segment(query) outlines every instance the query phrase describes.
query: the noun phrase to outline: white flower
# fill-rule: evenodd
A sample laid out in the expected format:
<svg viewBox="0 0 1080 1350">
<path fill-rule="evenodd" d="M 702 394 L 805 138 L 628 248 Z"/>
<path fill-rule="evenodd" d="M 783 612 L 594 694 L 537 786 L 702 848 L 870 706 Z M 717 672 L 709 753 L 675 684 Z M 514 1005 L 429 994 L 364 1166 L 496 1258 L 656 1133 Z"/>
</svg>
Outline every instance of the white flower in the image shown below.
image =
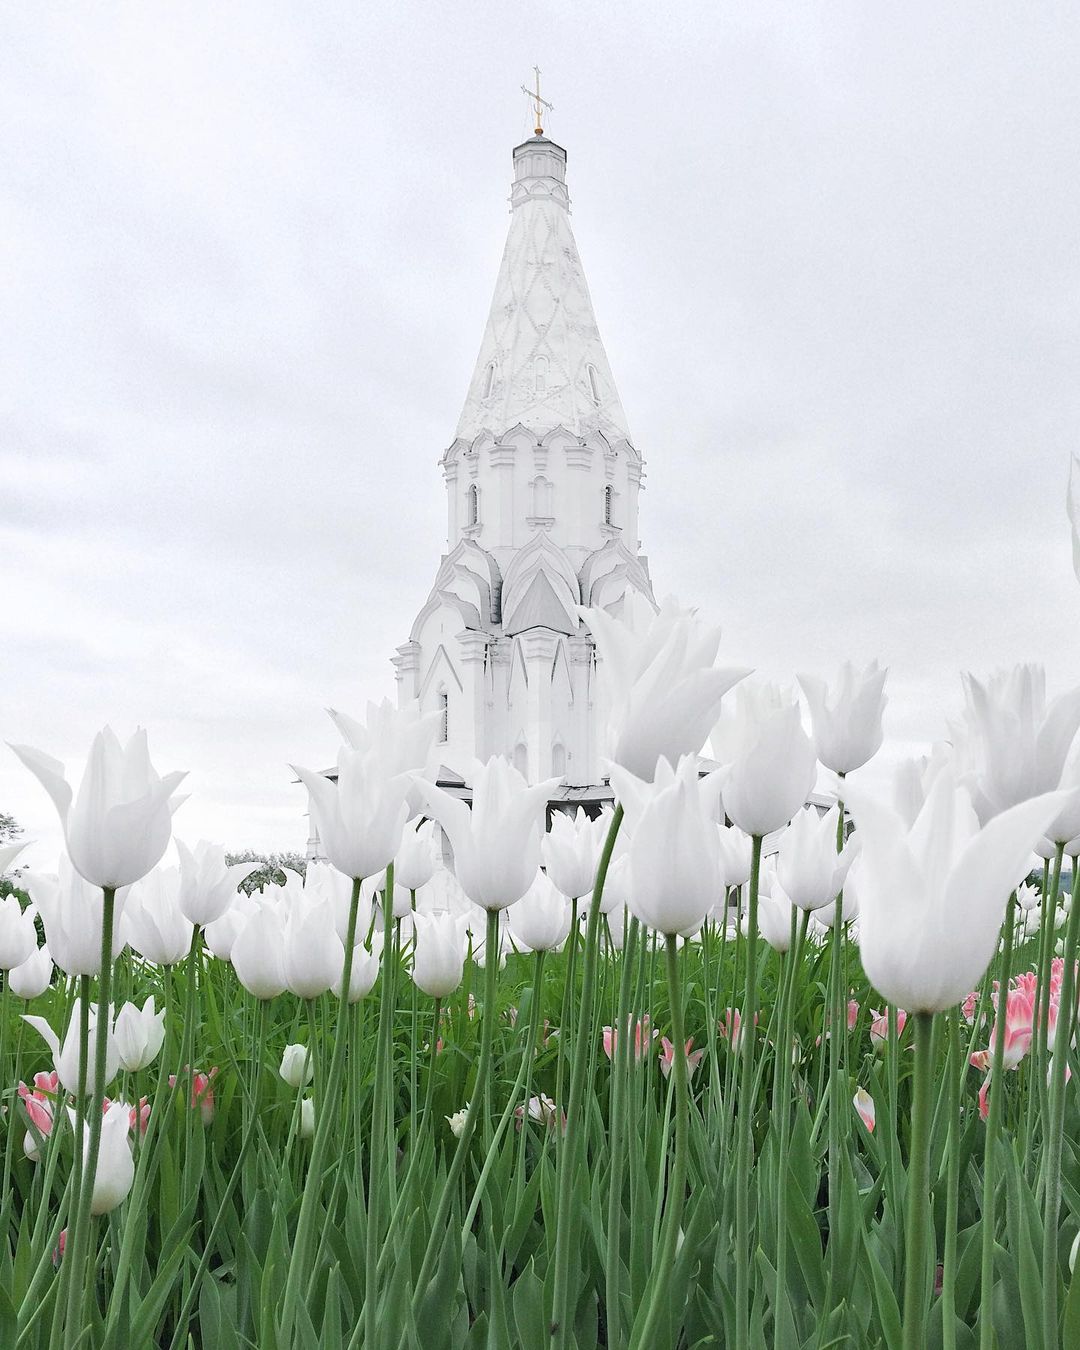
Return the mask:
<svg viewBox="0 0 1080 1350">
<path fill-rule="evenodd" d="M 548 879 L 570 900 L 592 895 L 600 859 L 613 816 L 613 809 L 605 806 L 594 820 L 580 807 L 572 814 L 560 811 L 553 811 L 550 828 L 542 840 L 541 857 Z"/>
<path fill-rule="evenodd" d="M 335 984 L 340 988 L 344 964 L 344 947 L 336 931 L 332 906 L 327 900 L 313 903 L 301 893 L 292 909 L 285 926 L 283 961 L 287 987 L 293 994 L 305 999 L 311 999 L 329 991 Z"/>
<path fill-rule="evenodd" d="M 414 829 L 406 829 L 394 863 L 394 873 L 395 885 L 403 888 L 406 892 L 419 890 L 431 880 L 440 864 L 436 835 L 437 824 L 433 821 L 425 821 Z"/>
<path fill-rule="evenodd" d="M 689 611 L 681 610 L 672 598 L 665 599 L 658 612 L 645 596 L 627 589 L 620 618 L 600 608 L 578 610 L 593 634 L 599 659 L 597 669 L 602 705 L 608 713 L 603 752 L 608 759 L 645 781 L 652 781 L 661 757 L 674 764 L 682 755 L 698 753 L 719 713 L 722 696 L 749 672 L 744 668 L 714 668 L 720 637 L 720 628 L 707 628 Z"/>
<path fill-rule="evenodd" d="M 450 1116 L 445 1117 L 453 1134 L 457 1138 L 461 1138 L 464 1132 L 469 1108 L 467 1103 L 466 1106 L 462 1108 Z"/>
<path fill-rule="evenodd" d="M 947 767 L 937 775 L 914 825 L 910 827 L 896 811 L 849 785 L 848 798 L 863 845 L 856 868 L 860 907 L 860 945 L 864 970 L 874 987 L 887 999 L 910 1012 L 937 1012 L 960 1003 L 982 977 L 995 951 L 1009 893 L 1027 871 L 1032 847 L 1062 806 L 1064 794 L 1050 793 L 1006 810 L 981 827 L 968 792 L 958 786 L 953 771 Z"/>
<path fill-rule="evenodd" d="M 164 1010 L 155 1012 L 155 999 L 151 995 L 145 1002 L 141 1010 L 131 1003 L 125 1003 L 117 1015 L 114 1030 L 118 1056 L 122 1067 L 129 1072 L 135 1072 L 146 1068 L 154 1061 L 161 1049 L 165 1039 Z"/>
<path fill-rule="evenodd" d="M 99 889 L 77 873 L 66 856 L 61 856 L 57 876 L 31 872 L 25 878 L 26 887 L 36 908 L 41 916 L 50 953 L 57 966 L 69 977 L 100 975 L 103 916 L 103 898 Z M 125 888 L 117 892 L 114 908 L 111 950 L 115 961 L 126 945 L 122 919 L 130 888 Z"/>
<path fill-rule="evenodd" d="M 414 943 L 412 979 L 419 989 L 433 998 L 444 998 L 455 990 L 461 982 L 464 962 L 464 928 L 463 921 L 447 913 L 427 915 L 419 912 L 413 915 Z"/>
<path fill-rule="evenodd" d="M 654 782 L 643 782 L 615 764 L 611 769 L 611 782 L 625 811 L 630 834 L 631 886 L 630 908 L 643 923 L 666 935 L 691 932 L 699 926 L 712 907 L 720 887 L 719 844 L 716 823 L 719 795 L 719 776 L 714 773 L 700 779 L 695 755 L 686 755 L 673 771 L 665 759 L 658 763 Z"/>
<path fill-rule="evenodd" d="M 129 1139 L 131 1106 L 123 1102 L 112 1102 L 105 1111 L 101 1128 L 99 1152 L 93 1186 L 91 1205 L 91 1215 L 102 1215 L 116 1208 L 129 1195 L 134 1179 L 134 1165 Z M 84 1166 L 88 1164 L 90 1130 L 89 1123 L 84 1120 Z M 76 1123 L 76 1113 L 69 1107 L 69 1116 L 74 1127 Z"/>
<path fill-rule="evenodd" d="M 221 918 L 236 900 L 239 884 L 259 868 L 259 863 L 247 862 L 230 865 L 226 863 L 224 847 L 202 840 L 191 850 L 178 838 L 175 842 L 180 861 L 179 906 L 182 912 L 193 924 L 203 927 Z"/>
<path fill-rule="evenodd" d="M 315 1118 L 314 1103 L 311 1098 L 304 1098 L 300 1106 L 300 1113 L 299 1134 L 302 1139 L 312 1139 L 315 1132 Z"/>
<path fill-rule="evenodd" d="M 775 686 L 767 684 L 754 687 L 743 686 L 736 692 L 734 713 L 723 717 L 712 733 L 713 756 L 724 767 L 723 796 L 725 813 L 747 834 L 762 837 L 787 824 L 805 802 L 815 780 L 816 758 L 812 744 L 802 728 L 798 703 Z"/>
<path fill-rule="evenodd" d="M 287 984 L 284 967 L 285 919 L 280 906 L 264 898 L 257 902 L 254 910 L 232 945 L 231 962 L 239 982 L 247 991 L 260 1000 L 267 1000 L 276 997 L 285 991 Z"/>
<path fill-rule="evenodd" d="M 179 901 L 180 879 L 178 868 L 156 868 L 132 887 L 124 912 L 124 928 L 127 939 L 133 949 L 147 960 L 159 965 L 168 966 L 183 960 L 192 946 L 193 924 L 182 912 Z"/>
<path fill-rule="evenodd" d="M 0 970 L 9 971 L 14 967 L 20 966 L 31 957 L 37 946 L 37 936 L 32 914 L 28 910 L 24 913 L 14 893 L 0 898 Z"/>
<path fill-rule="evenodd" d="M 531 951 L 554 951 L 560 949 L 569 934 L 571 921 L 571 908 L 564 893 L 543 873 L 538 873 L 532 884 L 523 897 L 510 909 L 508 922 L 514 939 Z"/>
<path fill-rule="evenodd" d="M 798 677 L 810 708 L 813 736 L 817 757 L 823 765 L 837 773 L 848 774 L 868 762 L 880 749 L 883 739 L 882 717 L 885 705 L 884 686 L 887 673 L 875 660 L 860 674 L 849 661 L 842 666 L 834 686 L 830 689 L 823 679 L 803 674 Z"/>
<path fill-rule="evenodd" d="M 508 760 L 495 755 L 485 763 L 474 761 L 469 774 L 473 788 L 473 807 L 429 783 L 417 779 L 417 788 L 449 836 L 457 878 L 469 899 L 486 910 L 500 910 L 516 902 L 527 890 L 538 870 L 540 859 L 540 843 L 547 801 L 561 780 L 555 778 L 530 787 Z"/>
<path fill-rule="evenodd" d="M 857 849 L 857 841 L 851 840 L 837 854 L 836 843 L 839 820 L 839 807 L 835 806 L 820 817 L 814 806 L 808 806 L 796 814 L 780 839 L 776 867 L 777 878 L 792 903 L 804 910 L 813 910 L 833 901 L 842 888 Z"/>
<path fill-rule="evenodd" d="M 307 1047 L 301 1044 L 290 1044 L 285 1047 L 279 1069 L 279 1075 L 284 1082 L 293 1089 L 299 1089 L 311 1082 L 314 1075 L 314 1063 Z"/>
<path fill-rule="evenodd" d="M 37 1031 L 49 1046 L 60 1082 L 67 1092 L 76 1093 L 78 1089 L 80 1062 L 80 1003 L 77 999 L 72 1006 L 68 1028 L 62 1044 L 50 1025 L 43 1017 L 24 1014 L 24 1020 Z M 104 1083 L 97 1084 L 94 1057 L 95 1035 L 98 1011 L 94 1005 L 89 1005 L 88 1016 L 90 1053 L 86 1057 L 86 1092 L 92 1097 L 99 1096 L 115 1077 L 120 1065 L 118 1047 L 111 1027 L 107 1036 L 107 1048 Z"/>
<path fill-rule="evenodd" d="M 63 825 L 68 852 L 75 869 L 94 886 L 117 888 L 139 880 L 159 862 L 170 842 L 172 814 L 182 799 L 173 799 L 173 793 L 185 774 L 177 771 L 160 778 L 149 760 L 146 731 L 139 729 L 124 747 L 108 726 L 95 737 L 77 799 L 65 778 L 62 763 L 29 746 L 11 747 L 43 785 L 53 801 Z"/>
<path fill-rule="evenodd" d="M 53 963 L 47 944 L 43 944 L 40 948 L 36 948 L 27 960 L 20 965 L 11 969 L 8 976 L 10 990 L 15 996 L 24 1000 L 30 1000 L 38 997 L 48 989 L 52 981 Z"/>
</svg>

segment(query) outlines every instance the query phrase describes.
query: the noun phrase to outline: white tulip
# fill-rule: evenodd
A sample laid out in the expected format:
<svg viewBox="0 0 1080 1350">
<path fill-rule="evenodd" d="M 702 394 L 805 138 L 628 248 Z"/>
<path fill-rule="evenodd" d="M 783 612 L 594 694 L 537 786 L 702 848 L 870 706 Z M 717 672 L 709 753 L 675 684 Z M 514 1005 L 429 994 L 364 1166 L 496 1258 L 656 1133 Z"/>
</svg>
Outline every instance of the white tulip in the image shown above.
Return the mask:
<svg viewBox="0 0 1080 1350">
<path fill-rule="evenodd" d="M 256 907 L 232 944 L 231 961 L 237 977 L 242 986 L 257 999 L 266 1000 L 276 997 L 285 991 L 287 984 L 284 967 L 285 918 L 279 906 L 267 900 L 256 902 Z"/>
<path fill-rule="evenodd" d="M 25 962 L 9 971 L 8 979 L 10 989 L 16 997 L 28 1001 L 38 997 L 51 986 L 54 967 L 47 943 L 34 950 Z"/>
<path fill-rule="evenodd" d="M 723 788 L 724 809 L 729 818 L 747 834 L 762 837 L 787 824 L 804 803 L 815 782 L 816 754 L 802 727 L 798 702 L 775 686 L 766 684 L 755 687 L 742 686 L 736 693 L 734 712 L 721 719 L 712 735 L 713 756 L 724 767 Z"/>
<path fill-rule="evenodd" d="M 170 841 L 173 812 L 183 799 L 173 799 L 173 793 L 185 774 L 178 771 L 159 778 L 149 759 L 146 731 L 139 729 L 124 747 L 108 726 L 95 737 L 77 799 L 65 778 L 62 763 L 29 746 L 11 747 L 44 786 L 57 809 L 65 834 L 68 852 L 75 869 L 94 886 L 113 889 L 132 884 L 148 873 L 161 859 Z"/>
<path fill-rule="evenodd" d="M 49 1047 L 61 1085 L 70 1093 L 77 1093 L 80 1065 L 83 1057 L 80 1053 L 80 1003 L 77 999 L 72 1007 L 68 1029 L 62 1044 L 48 1022 L 40 1016 L 24 1015 L 24 1021 L 38 1032 Z M 115 1077 L 120 1065 L 119 1051 L 112 1027 L 108 1031 L 105 1076 L 103 1083 L 97 1083 L 94 1056 L 95 1034 L 99 1010 L 93 1005 L 89 1005 L 88 1016 L 90 1054 L 86 1055 L 86 1092 L 92 1097 L 100 1097 L 104 1090 Z"/>
<path fill-rule="evenodd" d="M 532 952 L 559 950 L 569 934 L 571 922 L 571 907 L 564 892 L 543 873 L 539 873 L 525 894 L 509 911 L 509 926 L 514 939 Z"/>
<path fill-rule="evenodd" d="M 501 910 L 519 900 L 534 879 L 540 863 L 540 842 L 547 802 L 561 780 L 555 778 L 530 787 L 508 760 L 495 755 L 485 763 L 474 761 L 468 773 L 473 787 L 472 810 L 465 802 L 428 783 L 418 780 L 417 789 L 426 800 L 430 813 L 439 820 L 451 840 L 456 876 L 469 899 L 486 910 Z"/>
<path fill-rule="evenodd" d="M 124 910 L 124 930 L 131 947 L 147 960 L 162 966 L 172 965 L 184 959 L 190 950 L 194 926 L 180 908 L 180 875 L 177 867 L 156 868 L 132 887 Z"/>
<path fill-rule="evenodd" d="M 285 1047 L 279 1069 L 279 1075 L 284 1082 L 293 1089 L 300 1089 L 312 1081 L 314 1074 L 314 1063 L 307 1046 L 300 1044 L 290 1044 Z"/>
<path fill-rule="evenodd" d="M 240 883 L 258 869 L 259 863 L 248 862 L 229 865 L 225 860 L 225 852 L 222 846 L 200 841 L 192 851 L 179 838 L 175 842 L 180 861 L 179 905 L 182 912 L 193 924 L 203 927 L 221 918 L 235 901 Z"/>
<path fill-rule="evenodd" d="M 128 1195 L 134 1182 L 134 1163 L 129 1140 L 131 1106 L 123 1102 L 112 1102 L 104 1113 L 101 1129 L 99 1152 L 94 1180 L 90 1211 L 92 1215 L 102 1215 L 116 1208 Z M 84 1167 L 89 1163 L 90 1125 L 84 1120 Z M 68 1108 L 73 1127 L 76 1123 L 76 1113 Z"/>
<path fill-rule="evenodd" d="M 412 975 L 413 981 L 422 992 L 433 998 L 445 998 L 458 987 L 462 979 L 465 950 L 464 926 L 462 920 L 449 914 L 427 915 L 418 912 L 413 918 L 415 938 Z"/>
<path fill-rule="evenodd" d="M 31 957 L 37 946 L 37 935 L 32 913 L 22 910 L 18 899 L 13 893 L 0 898 L 0 970 L 7 971 L 21 965 Z"/>
<path fill-rule="evenodd" d="M 121 1067 L 130 1072 L 136 1072 L 146 1068 L 155 1060 L 165 1040 L 164 1009 L 156 1012 L 154 996 L 149 996 L 141 1009 L 129 1002 L 124 1004 L 116 1016 L 114 1033 Z"/>
<path fill-rule="evenodd" d="M 875 660 L 863 672 L 857 672 L 850 662 L 843 664 L 833 688 L 817 677 L 804 675 L 798 677 L 810 709 L 813 737 L 817 757 L 824 766 L 838 773 L 849 773 L 865 764 L 877 753 L 883 742 L 882 718 L 885 705 L 884 685 L 887 673 Z"/>
<path fill-rule="evenodd" d="M 31 872 L 24 878 L 27 889 L 44 925 L 46 938 L 53 961 L 69 977 L 100 976 L 103 916 L 103 898 L 99 889 L 77 873 L 66 856 L 61 856 L 57 876 Z M 123 917 L 130 889 L 124 888 L 117 892 L 114 908 L 111 950 L 115 961 L 126 945 Z"/>
<path fill-rule="evenodd" d="M 395 884 L 401 886 L 407 891 L 417 891 L 431 880 L 440 865 L 439 849 L 436 834 L 437 822 L 427 820 L 414 829 L 406 829 L 394 863 Z"/>
</svg>

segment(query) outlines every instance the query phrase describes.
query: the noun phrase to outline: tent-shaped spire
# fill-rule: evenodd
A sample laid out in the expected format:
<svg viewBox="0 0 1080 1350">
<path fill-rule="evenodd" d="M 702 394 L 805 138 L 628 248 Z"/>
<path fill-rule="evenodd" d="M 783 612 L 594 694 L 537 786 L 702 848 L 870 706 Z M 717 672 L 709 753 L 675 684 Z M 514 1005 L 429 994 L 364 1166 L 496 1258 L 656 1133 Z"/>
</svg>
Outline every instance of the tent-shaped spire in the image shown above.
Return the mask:
<svg viewBox="0 0 1080 1350">
<path fill-rule="evenodd" d="M 540 134 L 515 147 L 512 218 L 479 356 L 457 430 L 457 437 L 470 442 L 484 429 L 498 436 L 519 423 L 541 436 L 560 426 L 579 436 L 593 429 L 611 441 L 629 437 L 629 430 L 596 323 L 590 296 L 569 220 L 565 150 Z"/>
</svg>

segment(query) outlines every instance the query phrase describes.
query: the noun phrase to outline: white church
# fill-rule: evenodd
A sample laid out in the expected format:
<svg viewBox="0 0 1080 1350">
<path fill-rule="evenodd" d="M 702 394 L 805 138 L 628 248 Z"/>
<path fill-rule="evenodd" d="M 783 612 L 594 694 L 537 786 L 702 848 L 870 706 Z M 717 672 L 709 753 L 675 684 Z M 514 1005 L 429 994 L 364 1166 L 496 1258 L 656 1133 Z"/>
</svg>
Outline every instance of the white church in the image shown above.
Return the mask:
<svg viewBox="0 0 1080 1350">
<path fill-rule="evenodd" d="M 605 351 L 570 222 L 565 150 L 543 134 L 538 117 L 536 134 L 514 149 L 510 226 L 479 354 L 454 438 L 440 460 L 447 493 L 448 539 L 432 588 L 394 662 L 399 702 L 418 699 L 424 710 L 442 712 L 442 759 L 450 784 L 470 760 L 505 753 L 530 782 L 562 775 L 565 802 L 594 802 L 610 798 L 598 761 L 597 651 L 575 608 L 580 605 L 618 610 L 629 587 L 653 599 L 646 558 L 639 552 L 638 502 L 644 463 L 633 441 Z"/>
</svg>

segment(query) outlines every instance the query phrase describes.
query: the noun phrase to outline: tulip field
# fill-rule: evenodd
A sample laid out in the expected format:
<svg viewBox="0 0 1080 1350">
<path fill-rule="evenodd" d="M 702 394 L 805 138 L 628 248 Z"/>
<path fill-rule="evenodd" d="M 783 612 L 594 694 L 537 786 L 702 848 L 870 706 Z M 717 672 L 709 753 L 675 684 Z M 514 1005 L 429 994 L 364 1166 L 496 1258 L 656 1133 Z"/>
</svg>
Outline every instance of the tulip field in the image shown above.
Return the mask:
<svg viewBox="0 0 1080 1350">
<path fill-rule="evenodd" d="M 964 714 L 927 758 L 904 762 L 873 792 L 857 772 L 881 749 L 885 670 L 844 668 L 834 685 L 802 676 L 803 697 L 714 666 L 719 633 L 672 604 L 586 614 L 603 661 L 612 802 L 592 817 L 549 807 L 558 782 L 530 783 L 500 757 L 470 767 L 471 804 L 434 782 L 438 714 L 371 706 L 364 722 L 333 714 L 343 739 L 335 776 L 301 770 L 325 855 L 282 886 L 242 889 L 250 864 L 228 865 L 220 846 L 172 839 L 180 775 L 155 771 L 145 736 L 98 735 L 77 791 L 55 759 L 22 745 L 15 752 L 55 803 L 68 850 L 54 874 L 18 869 L 17 846 L 0 853 L 9 893 L 0 903 L 0 1090 L 4 1111 L 0 1265 L 0 1346 L 391 1350 L 659 1348 L 985 1350 L 1080 1346 L 1080 1165 L 1075 1047 L 1080 904 L 1072 901 L 1080 834 L 1080 689 L 1049 698 L 1037 667 L 964 682 Z"/>
</svg>

